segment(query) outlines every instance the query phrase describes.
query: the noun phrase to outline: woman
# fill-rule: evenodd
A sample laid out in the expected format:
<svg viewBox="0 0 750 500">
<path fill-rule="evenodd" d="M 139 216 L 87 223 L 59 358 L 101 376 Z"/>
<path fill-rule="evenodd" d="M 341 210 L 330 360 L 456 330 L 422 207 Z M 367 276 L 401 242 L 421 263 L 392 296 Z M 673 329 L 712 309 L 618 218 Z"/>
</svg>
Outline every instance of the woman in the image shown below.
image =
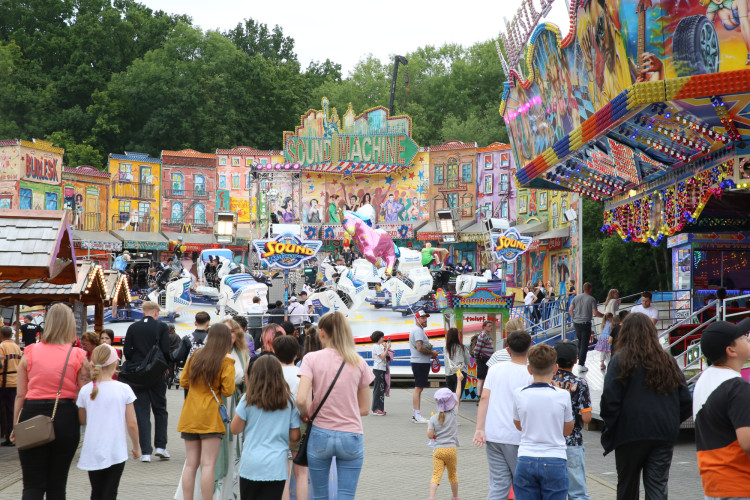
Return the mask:
<svg viewBox="0 0 750 500">
<path fill-rule="evenodd" d="M 363 431 L 361 417 L 368 414 L 370 405 L 369 385 L 374 379 L 373 373 L 356 351 L 351 330 L 344 315 L 339 311 L 323 315 L 318 324 L 319 336 L 324 349 L 309 353 L 304 358 L 299 372 L 300 382 L 297 398 L 297 403 L 301 416 L 309 418 L 318 408 L 319 402 L 331 387 L 331 392 L 311 426 L 308 449 L 308 461 L 314 500 L 326 500 L 330 497 L 328 480 L 332 458 L 336 456 L 336 466 L 338 477 L 338 498 L 342 500 L 354 499 L 364 456 L 363 441 Z M 334 385 L 334 380 L 340 368 L 341 373 Z"/>
<path fill-rule="evenodd" d="M 600 440 L 606 454 L 614 450 L 618 477 L 617 500 L 638 500 L 640 477 L 642 473 L 646 499 L 666 499 L 669 470 L 672 458 L 673 444 L 678 438 L 681 422 L 688 418 L 692 412 L 691 396 L 684 377 L 673 358 L 660 344 L 655 326 L 645 314 L 631 313 L 626 316 L 617 339 L 617 353 L 612 359 L 606 373 L 601 401 L 601 415 L 605 426 Z"/>
<path fill-rule="evenodd" d="M 446 386 L 451 392 L 455 392 L 458 382 L 456 372 L 461 371 L 463 375 L 461 382 L 461 393 L 464 393 L 468 371 L 469 360 L 470 356 L 467 347 L 461 342 L 459 332 L 457 328 L 449 328 L 446 334 L 445 340 L 446 344 L 444 350 L 445 364 Z"/>
<path fill-rule="evenodd" d="M 81 342 L 81 347 L 86 353 L 87 360 L 90 361 L 93 351 L 101 342 L 99 336 L 95 332 L 91 331 L 87 331 L 82 333 L 80 344 Z"/>
<path fill-rule="evenodd" d="M 280 336 L 285 335 L 285 332 L 281 326 L 277 324 L 273 323 L 268 323 L 264 328 L 261 337 L 262 347 L 262 351 L 267 352 L 273 352 L 273 341 L 276 337 Z"/>
<path fill-rule="evenodd" d="M 616 316 L 620 305 L 619 292 L 617 289 L 610 289 L 605 300 L 604 305 L 605 309 L 604 314 L 611 313 Z"/>
<path fill-rule="evenodd" d="M 55 440 L 47 444 L 18 452 L 23 472 L 23 499 L 54 498 L 64 500 L 69 469 L 80 440 L 80 429 L 76 399 L 80 388 L 91 380 L 90 367 L 84 350 L 71 346 L 76 337 L 76 325 L 72 310 L 66 304 L 55 304 L 47 311 L 44 332 L 40 342 L 26 346 L 17 372 L 17 392 L 14 411 L 14 422 L 25 421 L 37 415 L 52 415 L 61 378 L 63 382 L 54 421 Z M 11 440 L 16 439 L 12 433 Z"/>
<path fill-rule="evenodd" d="M 211 326 L 206 337 L 205 347 L 199 349 L 190 356 L 180 377 L 180 383 L 184 388 L 189 389 L 180 416 L 177 428 L 185 442 L 186 460 L 181 478 L 182 494 L 184 499 L 193 499 L 196 491 L 196 477 L 199 477 L 200 491 L 202 500 L 213 500 L 216 482 L 215 470 L 222 439 L 227 431 L 227 424 L 223 421 L 219 410 L 220 398 L 231 396 L 235 391 L 235 379 L 234 361 L 228 354 L 232 346 L 232 337 L 229 328 L 224 324 L 219 323 Z M 200 476 L 196 473 L 201 465 Z"/>
<path fill-rule="evenodd" d="M 113 330 L 109 329 L 103 329 L 99 336 L 100 341 L 100 345 L 103 344 L 113 345 L 114 338 L 114 334 Z M 119 358 L 122 359 L 122 349 L 118 348 L 115 348 L 117 352 Z"/>
<path fill-rule="evenodd" d="M 318 351 L 322 349 L 318 333 L 318 329 L 314 326 L 310 326 L 306 331 L 306 335 L 302 352 L 302 360 L 309 353 Z M 298 363 L 298 366 L 301 366 L 301 359 Z"/>
<path fill-rule="evenodd" d="M 384 416 L 388 413 L 384 411 L 384 401 L 386 393 L 386 375 L 388 368 L 388 353 L 391 348 L 390 338 L 386 341 L 383 331 L 375 331 L 370 335 L 371 340 L 374 344 L 372 348 L 373 368 L 373 373 L 375 377 L 372 399 L 372 414 L 378 416 Z"/>
</svg>

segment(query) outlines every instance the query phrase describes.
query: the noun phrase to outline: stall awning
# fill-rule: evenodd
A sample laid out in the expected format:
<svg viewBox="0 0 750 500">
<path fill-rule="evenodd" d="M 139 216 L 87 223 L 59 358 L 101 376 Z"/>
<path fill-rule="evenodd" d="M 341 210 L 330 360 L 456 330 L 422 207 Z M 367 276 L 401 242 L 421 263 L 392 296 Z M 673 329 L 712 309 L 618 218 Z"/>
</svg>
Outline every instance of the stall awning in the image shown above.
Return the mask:
<svg viewBox="0 0 750 500">
<path fill-rule="evenodd" d="M 89 262 L 85 262 L 77 265 L 75 282 L 64 284 L 55 284 L 45 280 L 31 279 L 18 281 L 0 280 L 0 302 L 3 306 L 24 305 L 30 306 L 41 305 L 48 305 L 54 302 L 78 300 L 88 304 L 104 303 L 109 298 L 103 271 L 100 266 Z"/>
<path fill-rule="evenodd" d="M 570 238 L 570 227 L 561 227 L 563 228 L 554 229 L 535 236 L 535 239 L 540 240 L 547 240 L 561 238 Z"/>
<path fill-rule="evenodd" d="M 178 241 L 181 236 L 183 245 L 186 246 L 186 251 L 198 251 L 217 246 L 217 243 L 214 234 L 185 233 L 167 232 L 166 231 L 161 233 L 171 242 Z"/>
<path fill-rule="evenodd" d="M 520 233 L 524 235 L 531 235 L 544 232 L 548 230 L 549 225 L 547 221 L 542 221 L 540 222 L 535 222 L 524 224 L 519 224 L 514 226 L 518 231 Z"/>
<path fill-rule="evenodd" d="M 470 242 L 474 241 L 479 242 L 484 241 L 487 237 L 488 233 L 484 221 L 479 222 L 475 222 L 467 227 L 468 228 L 462 230 L 460 236 L 460 240 L 463 241 Z"/>
<path fill-rule="evenodd" d="M 416 230 L 416 239 L 419 241 L 442 241 L 443 235 L 437 222 L 435 221 L 430 221 L 420 227 Z M 467 221 L 458 221 L 456 226 L 458 235 L 461 235 L 464 231 L 475 223 L 472 219 Z"/>
<path fill-rule="evenodd" d="M 140 250 L 169 250 L 169 241 L 160 233 L 113 230 L 111 233 L 122 242 L 122 248 Z"/>
<path fill-rule="evenodd" d="M 122 251 L 122 241 L 117 238 L 112 234 L 108 232 L 99 232 L 91 231 L 73 230 L 72 233 L 74 247 L 85 249 L 111 251 L 117 252 Z"/>
</svg>

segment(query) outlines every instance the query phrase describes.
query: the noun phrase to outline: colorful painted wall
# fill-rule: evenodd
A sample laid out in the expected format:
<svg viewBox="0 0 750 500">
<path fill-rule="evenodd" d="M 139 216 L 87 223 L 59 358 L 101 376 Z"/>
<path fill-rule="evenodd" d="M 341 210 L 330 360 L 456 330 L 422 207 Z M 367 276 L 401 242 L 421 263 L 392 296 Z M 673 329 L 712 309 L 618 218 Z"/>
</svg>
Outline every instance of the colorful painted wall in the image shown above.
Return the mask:
<svg viewBox="0 0 750 500">
<path fill-rule="evenodd" d="M 509 144 L 494 143 L 486 147 L 477 149 L 477 181 L 476 186 L 477 212 L 478 220 L 485 220 L 489 218 L 502 218 L 515 221 L 516 211 L 516 191 L 514 179 L 515 170 Z"/>
<path fill-rule="evenodd" d="M 429 198 L 431 212 L 442 208 L 459 207 L 457 215 L 460 220 L 475 219 L 477 171 L 476 173 L 477 151 L 477 144 L 457 141 L 449 141 L 441 145 L 429 146 L 430 184 Z"/>
<path fill-rule="evenodd" d="M 63 208 L 72 211 L 71 225 L 76 229 L 90 231 L 106 231 L 108 218 L 110 177 L 107 172 L 102 172 L 90 166 L 80 166 L 75 168 L 64 167 L 62 175 L 63 185 Z"/>
<path fill-rule="evenodd" d="M 570 132 L 634 82 L 646 81 L 744 69 L 750 53 L 750 20 L 747 16 L 747 0 L 739 0 L 735 3 L 700 0 L 684 0 L 673 2 L 653 2 L 645 0 L 614 0 L 594 1 L 572 0 L 571 5 L 576 23 L 570 34 L 563 40 L 559 28 L 550 24 L 539 25 L 531 37 L 530 73 L 521 75 L 512 70 L 513 86 L 506 84 L 501 111 L 505 119 L 515 156 L 520 168 Z"/>
<path fill-rule="evenodd" d="M 162 151 L 162 179 L 161 222 L 162 230 L 173 232 L 191 232 L 209 234 L 213 232 L 216 187 L 217 183 L 216 154 L 203 153 L 190 149 L 178 151 Z"/>
<path fill-rule="evenodd" d="M 19 140 L 10 140 L 0 141 L 0 208 L 28 209 L 41 210 L 47 209 L 56 210 L 62 208 L 62 194 L 61 187 L 62 161 L 64 150 L 54 146 L 49 142 L 36 139 L 31 141 Z"/>
<path fill-rule="evenodd" d="M 124 155 L 110 154 L 108 166 L 111 181 L 109 215 L 109 229 L 116 230 L 129 230 L 158 232 L 160 228 L 161 178 L 161 159 L 151 158 L 145 153 L 126 152 Z"/>
<path fill-rule="evenodd" d="M 233 211 L 238 213 L 238 223 L 246 223 L 257 220 L 258 198 L 260 197 L 261 211 L 268 205 L 265 199 L 265 192 L 272 188 L 264 183 L 255 183 L 250 177 L 253 165 L 284 162 L 273 160 L 280 157 L 281 151 L 265 151 L 243 146 L 239 146 L 231 149 L 216 149 L 217 161 L 217 193 L 215 205 L 215 211 Z M 261 218 L 265 219 L 266 215 L 262 213 Z"/>
</svg>

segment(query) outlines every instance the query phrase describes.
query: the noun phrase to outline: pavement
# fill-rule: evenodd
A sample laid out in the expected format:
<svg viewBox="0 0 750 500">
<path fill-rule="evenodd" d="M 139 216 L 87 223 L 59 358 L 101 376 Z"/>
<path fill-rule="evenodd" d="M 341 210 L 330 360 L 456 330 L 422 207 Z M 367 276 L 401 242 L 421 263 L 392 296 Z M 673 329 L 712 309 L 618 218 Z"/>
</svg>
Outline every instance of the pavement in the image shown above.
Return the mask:
<svg viewBox="0 0 750 500">
<path fill-rule="evenodd" d="M 386 400 L 387 417 L 364 417 L 365 459 L 356 499 L 427 499 L 432 469 L 432 448 L 427 447 L 426 426 L 410 423 L 412 390 L 407 388 L 395 388 Z M 168 390 L 169 432 L 168 449 L 172 456 L 172 460 L 143 463 L 128 460 L 119 489 L 119 499 L 171 499 L 174 495 L 185 457 L 183 443 L 176 431 L 177 421 L 184 399 L 182 390 Z M 472 444 L 477 408 L 476 402 L 463 402 L 459 409 L 459 436 L 461 444 L 458 455 L 459 495 L 463 500 L 477 500 L 486 498 L 488 473 L 485 452 Z M 614 500 L 616 496 L 616 477 L 613 454 L 602 457 L 598 431 L 584 431 L 588 487 L 591 500 Z M 676 446 L 671 471 L 670 496 L 684 500 L 703 499 L 691 431 L 687 431 Z M 20 499 L 22 491 L 20 467 L 15 449 L 0 448 L 0 499 Z M 67 491 L 67 500 L 84 500 L 90 498 L 90 486 L 87 474 L 75 467 L 77 455 L 70 470 Z M 434 411 L 433 389 L 424 390 L 422 402 L 423 414 L 427 416 Z M 446 472 L 436 499 L 451 499 Z"/>
</svg>

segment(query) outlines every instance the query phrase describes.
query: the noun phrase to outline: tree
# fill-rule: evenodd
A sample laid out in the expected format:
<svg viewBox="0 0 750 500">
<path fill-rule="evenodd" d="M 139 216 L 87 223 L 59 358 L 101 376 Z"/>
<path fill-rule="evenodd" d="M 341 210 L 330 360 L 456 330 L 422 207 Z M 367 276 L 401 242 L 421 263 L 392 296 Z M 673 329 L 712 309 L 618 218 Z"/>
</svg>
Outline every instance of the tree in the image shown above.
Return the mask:
<svg viewBox="0 0 750 500">
<path fill-rule="evenodd" d="M 70 134 L 65 131 L 57 131 L 45 137 L 45 140 L 52 142 L 56 146 L 60 147 L 65 150 L 63 160 L 64 165 L 70 167 L 76 167 L 82 165 L 88 165 L 103 171 L 105 159 L 104 155 L 94 148 L 89 144 L 82 144 L 76 143 Z"/>
<path fill-rule="evenodd" d="M 294 40 L 290 37 L 285 37 L 281 29 L 277 24 L 270 32 L 266 24 L 257 22 L 252 19 L 245 19 L 243 24 L 239 22 L 235 28 L 224 33 L 224 36 L 231 40 L 239 49 L 251 56 L 259 55 L 264 59 L 272 61 L 278 64 L 297 61 L 297 57 L 294 51 Z"/>
</svg>

